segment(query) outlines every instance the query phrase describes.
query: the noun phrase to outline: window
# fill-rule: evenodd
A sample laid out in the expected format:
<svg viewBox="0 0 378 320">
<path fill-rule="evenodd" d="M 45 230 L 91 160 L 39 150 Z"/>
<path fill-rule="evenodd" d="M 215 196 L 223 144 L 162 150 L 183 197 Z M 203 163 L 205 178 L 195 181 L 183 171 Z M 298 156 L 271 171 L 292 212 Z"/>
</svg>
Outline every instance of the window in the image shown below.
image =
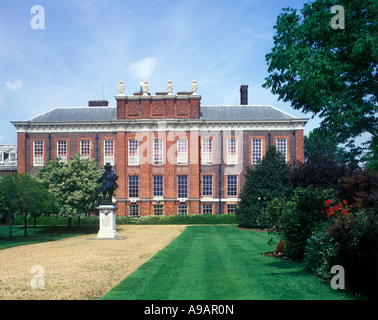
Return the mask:
<svg viewBox="0 0 378 320">
<path fill-rule="evenodd" d="M 105 140 L 104 143 L 104 164 L 109 163 L 113 165 L 114 165 L 114 140 Z"/>
<path fill-rule="evenodd" d="M 44 164 L 44 141 L 34 141 L 33 144 L 33 166 L 43 166 Z"/>
<path fill-rule="evenodd" d="M 139 205 L 137 204 L 130 204 L 129 207 L 129 216 L 134 217 L 138 217 L 139 215 Z"/>
<path fill-rule="evenodd" d="M 202 204 L 202 214 L 212 214 L 213 212 L 213 205 L 211 204 Z"/>
<path fill-rule="evenodd" d="M 137 176 L 130 176 L 128 177 L 129 185 L 129 198 L 138 198 L 139 196 L 139 177 Z"/>
<path fill-rule="evenodd" d="M 187 204 L 179 204 L 177 207 L 177 214 L 179 215 L 184 214 L 188 214 L 188 208 Z"/>
<path fill-rule="evenodd" d="M 251 142 L 251 163 L 253 164 L 257 164 L 262 158 L 262 139 L 252 139 Z"/>
<path fill-rule="evenodd" d="M 163 197 L 163 176 L 153 176 L 153 197 Z"/>
<path fill-rule="evenodd" d="M 188 162 L 188 140 L 186 139 L 178 139 L 177 142 L 177 163 L 180 164 L 187 164 Z"/>
<path fill-rule="evenodd" d="M 237 187 L 237 181 L 238 183 L 237 175 L 228 175 L 227 178 L 227 196 L 230 197 L 237 197 L 238 193 L 237 192 L 238 188 Z"/>
<path fill-rule="evenodd" d="M 235 214 L 236 212 L 236 204 L 227 204 L 227 214 Z"/>
<path fill-rule="evenodd" d="M 188 180 L 187 181 L 188 176 L 184 175 L 180 176 L 178 176 L 178 198 L 187 198 L 188 196 L 188 188 L 187 184 Z"/>
<path fill-rule="evenodd" d="M 212 164 L 212 139 L 202 139 L 202 164 Z"/>
<path fill-rule="evenodd" d="M 138 140 L 128 140 L 128 164 L 131 165 L 139 165 L 139 144 Z"/>
<path fill-rule="evenodd" d="M 237 150 L 237 140 L 234 138 L 227 140 L 227 164 L 236 164 L 238 163 Z"/>
<path fill-rule="evenodd" d="M 206 197 L 212 197 L 213 195 L 213 176 L 211 175 L 203 175 L 202 178 L 202 195 Z"/>
<path fill-rule="evenodd" d="M 276 142 L 276 147 L 277 151 L 281 152 L 286 162 L 287 160 L 287 139 L 277 139 Z"/>
<path fill-rule="evenodd" d="M 81 140 L 80 143 L 80 153 L 81 159 L 90 159 L 91 157 L 91 141 L 89 140 Z"/>
<path fill-rule="evenodd" d="M 3 152 L 0 152 L 0 162 L 3 162 L 4 161 Z"/>
<path fill-rule="evenodd" d="M 153 207 L 153 215 L 163 215 L 164 211 L 163 213 L 163 205 L 161 204 L 154 204 Z"/>
<path fill-rule="evenodd" d="M 163 140 L 159 139 L 157 140 L 153 140 L 153 164 L 163 164 Z"/>
<path fill-rule="evenodd" d="M 15 162 L 17 158 L 17 154 L 15 152 L 11 151 L 9 154 L 9 161 L 11 162 Z"/>
<path fill-rule="evenodd" d="M 57 141 L 57 158 L 60 159 L 63 163 L 67 163 L 67 141 Z"/>
</svg>

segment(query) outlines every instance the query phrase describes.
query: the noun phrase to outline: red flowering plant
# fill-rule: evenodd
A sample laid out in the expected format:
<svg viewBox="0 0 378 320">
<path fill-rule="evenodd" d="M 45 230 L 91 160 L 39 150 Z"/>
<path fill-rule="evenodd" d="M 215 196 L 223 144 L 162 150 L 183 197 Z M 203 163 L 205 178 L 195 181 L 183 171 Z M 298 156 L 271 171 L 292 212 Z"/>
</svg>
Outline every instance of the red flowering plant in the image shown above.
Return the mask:
<svg viewBox="0 0 378 320">
<path fill-rule="evenodd" d="M 338 203 L 338 205 L 332 205 L 332 201 L 330 200 L 326 200 L 325 202 L 325 206 L 322 212 L 320 213 L 325 214 L 326 218 L 333 216 L 337 218 L 342 217 L 354 218 L 353 217 L 353 212 L 355 212 L 355 206 L 351 205 L 348 205 L 347 201 L 343 199 L 343 201 Z M 361 207 L 358 202 L 357 202 L 356 206 L 360 208 L 362 208 Z"/>
</svg>

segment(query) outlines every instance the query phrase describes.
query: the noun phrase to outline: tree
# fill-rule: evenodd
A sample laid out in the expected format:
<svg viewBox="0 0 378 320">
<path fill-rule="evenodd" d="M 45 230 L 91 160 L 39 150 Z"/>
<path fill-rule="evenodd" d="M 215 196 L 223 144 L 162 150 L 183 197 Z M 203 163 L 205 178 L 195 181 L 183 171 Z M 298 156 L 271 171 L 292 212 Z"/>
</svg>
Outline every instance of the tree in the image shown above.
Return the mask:
<svg viewBox="0 0 378 320">
<path fill-rule="evenodd" d="M 325 135 L 319 129 L 314 129 L 309 135 L 304 137 L 304 162 L 297 161 L 290 164 L 290 180 L 294 187 L 306 187 L 312 185 L 319 189 L 323 189 L 334 188 L 337 193 L 340 189 L 341 182 L 343 177 L 349 176 L 358 169 L 357 161 L 354 154 L 347 152 L 338 146 L 338 144 L 332 137 Z"/>
<path fill-rule="evenodd" d="M 280 195 L 290 194 L 292 188 L 289 179 L 289 174 L 288 167 L 281 153 L 276 150 L 275 146 L 269 146 L 261 162 L 252 167 L 246 167 L 246 179 L 239 197 L 241 197 L 236 212 L 238 226 L 249 227 L 255 227 L 258 223 L 258 219 L 265 203 Z"/>
<path fill-rule="evenodd" d="M 39 171 L 38 176 L 48 190 L 56 196 L 60 214 L 69 216 L 69 224 L 70 226 L 71 217 L 75 215 L 87 215 L 94 212 L 99 203 L 100 195 L 99 186 L 96 181 L 100 178 L 102 172 L 98 170 L 94 161 L 86 160 L 82 160 L 78 155 L 70 158 L 68 164 L 63 163 L 59 160 L 51 161 Z"/>
<path fill-rule="evenodd" d="M 46 213 L 51 213 L 56 212 L 56 208 L 54 196 L 48 192 L 44 187 L 42 183 L 37 180 L 35 176 L 27 173 L 20 174 L 16 173 L 11 173 L 0 180 L 0 210 L 8 216 L 9 222 L 9 240 L 12 241 L 12 232 L 13 218 L 15 214 L 24 214 L 24 236 L 27 236 L 27 219 L 28 215 L 37 216 Z"/>
<path fill-rule="evenodd" d="M 336 3 L 344 8 L 345 16 L 345 29 L 333 29 L 330 22 L 335 14 L 331 12 L 331 7 L 335 5 L 334 1 L 328 0 L 316 0 L 304 5 L 299 14 L 293 8 L 286 8 L 278 17 L 275 27 L 274 46 L 271 52 L 266 55 L 269 75 L 262 87 L 270 88 L 273 93 L 279 95 L 279 99 L 291 102 L 294 109 L 320 116 L 322 120 L 320 128 L 325 133 L 334 137 L 338 143 L 345 143 L 353 149 L 359 151 L 355 145 L 354 139 L 364 133 L 369 133 L 371 138 L 369 147 L 371 151 L 378 132 L 377 110 L 377 85 L 378 75 L 377 70 L 378 44 L 376 40 L 377 16 L 377 6 L 375 0 L 350 1 L 341 0 Z"/>
</svg>

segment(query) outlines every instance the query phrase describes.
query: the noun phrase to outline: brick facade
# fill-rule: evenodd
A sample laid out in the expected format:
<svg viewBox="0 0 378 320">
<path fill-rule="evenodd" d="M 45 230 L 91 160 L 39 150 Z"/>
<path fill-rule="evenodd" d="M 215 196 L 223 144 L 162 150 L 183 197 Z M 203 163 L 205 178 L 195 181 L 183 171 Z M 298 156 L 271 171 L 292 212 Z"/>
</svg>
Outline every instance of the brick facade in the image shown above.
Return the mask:
<svg viewBox="0 0 378 320">
<path fill-rule="evenodd" d="M 105 156 L 114 156 L 113 169 L 119 177 L 118 183 L 119 187 L 116 192 L 117 214 L 121 216 L 135 214 L 140 216 L 155 214 L 173 215 L 180 213 L 196 214 L 201 213 L 223 214 L 232 211 L 237 201 L 237 195 L 240 191 L 244 182 L 245 167 L 252 164 L 252 146 L 255 141 L 262 157 L 265 153 L 268 145 L 276 145 L 278 138 L 287 156 L 287 161 L 303 160 L 303 128 L 307 120 L 283 115 L 270 120 L 242 119 L 235 121 L 219 118 L 206 118 L 201 113 L 210 110 L 200 105 L 200 96 L 186 93 L 174 95 L 160 94 L 152 95 L 115 96 L 117 107 L 107 107 L 107 103 L 92 102 L 90 108 L 97 112 L 109 114 L 109 119 L 87 120 L 88 116 L 79 116 L 85 112 L 93 112 L 84 107 L 75 111 L 79 114 L 71 116 L 78 121 L 60 121 L 61 114 L 70 110 L 56 110 L 51 112 L 48 121 L 37 117 L 30 122 L 13 122 L 18 130 L 18 172 L 35 172 L 39 169 L 35 164 L 36 144 L 43 157 L 43 164 L 58 157 L 58 142 L 63 141 L 68 158 L 80 152 L 81 141 L 90 141 L 90 158 L 97 161 L 99 168 L 106 162 Z M 183 146 L 180 155 L 183 162 L 179 163 L 178 151 L 179 139 Z M 206 196 L 203 195 L 203 182 L 206 178 Z M 254 106 L 245 106 L 250 112 L 254 112 Z M 154 188 L 163 194 L 154 196 Z M 130 197 L 131 188 L 138 196 Z M 159 182 L 154 187 L 154 179 Z M 241 105 L 234 108 L 240 111 Z M 180 198 L 178 193 L 186 195 Z M 277 112 L 276 108 L 268 111 Z M 205 164 L 203 156 L 209 163 Z"/>
</svg>

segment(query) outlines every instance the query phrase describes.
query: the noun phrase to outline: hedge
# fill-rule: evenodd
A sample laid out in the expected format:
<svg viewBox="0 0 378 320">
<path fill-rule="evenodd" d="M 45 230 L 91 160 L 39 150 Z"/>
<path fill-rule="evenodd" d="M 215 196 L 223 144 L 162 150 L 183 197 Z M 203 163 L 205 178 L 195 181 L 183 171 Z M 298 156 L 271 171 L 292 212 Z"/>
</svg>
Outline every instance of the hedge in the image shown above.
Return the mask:
<svg viewBox="0 0 378 320">
<path fill-rule="evenodd" d="M 182 225 L 190 224 L 236 224 L 236 214 L 211 215 L 194 214 L 192 215 L 181 215 L 159 216 L 143 216 L 139 218 L 135 218 L 126 216 L 116 216 L 116 224 L 121 225 L 128 225 L 132 224 L 143 225 L 155 225 L 184 224 Z M 68 223 L 68 216 L 41 216 L 36 218 L 36 225 L 57 226 L 66 226 Z M 80 225 L 86 226 L 99 224 L 99 216 L 93 216 L 91 217 L 84 217 L 80 218 Z M 14 225 L 24 225 L 24 216 L 17 216 L 14 221 Z M 74 227 L 78 222 L 78 217 L 72 217 L 71 223 Z M 30 226 L 34 224 L 34 219 L 28 216 L 28 225 Z"/>
</svg>

